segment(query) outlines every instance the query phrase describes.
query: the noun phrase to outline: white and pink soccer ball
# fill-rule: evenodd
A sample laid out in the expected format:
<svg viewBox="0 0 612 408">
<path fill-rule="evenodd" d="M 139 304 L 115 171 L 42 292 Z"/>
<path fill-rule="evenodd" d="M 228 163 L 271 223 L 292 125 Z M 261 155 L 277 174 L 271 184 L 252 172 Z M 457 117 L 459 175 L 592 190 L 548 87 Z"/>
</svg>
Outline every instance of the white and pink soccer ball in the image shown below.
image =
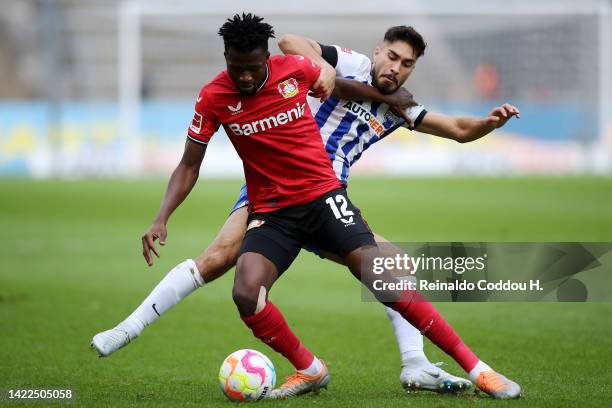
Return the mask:
<svg viewBox="0 0 612 408">
<path fill-rule="evenodd" d="M 276 381 L 276 375 L 274 367 L 270 360 L 263 354 L 257 351 L 249 349 L 243 349 L 230 354 L 223 362 L 219 374 L 219 381 L 221 389 L 230 400 L 238 402 L 258 401 L 266 397 L 271 392 L 275 385 Z"/>
</svg>

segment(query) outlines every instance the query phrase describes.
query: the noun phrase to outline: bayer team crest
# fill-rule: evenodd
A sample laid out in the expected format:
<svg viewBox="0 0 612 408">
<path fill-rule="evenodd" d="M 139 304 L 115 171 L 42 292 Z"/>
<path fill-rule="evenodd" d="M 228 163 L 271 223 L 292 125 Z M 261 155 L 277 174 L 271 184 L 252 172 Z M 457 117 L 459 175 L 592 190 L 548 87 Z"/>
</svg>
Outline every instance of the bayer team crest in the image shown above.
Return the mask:
<svg viewBox="0 0 612 408">
<path fill-rule="evenodd" d="M 251 229 L 260 227 L 261 226 L 265 223 L 265 220 L 255 219 L 254 219 L 248 224 L 247 229 L 247 231 L 251 230 Z"/>
<path fill-rule="evenodd" d="M 278 84 L 278 88 L 277 88 L 280 94 L 285 98 L 290 98 L 294 96 L 298 93 L 299 89 L 298 88 L 298 82 L 294 78 L 290 78 L 290 79 L 284 81 Z"/>
</svg>

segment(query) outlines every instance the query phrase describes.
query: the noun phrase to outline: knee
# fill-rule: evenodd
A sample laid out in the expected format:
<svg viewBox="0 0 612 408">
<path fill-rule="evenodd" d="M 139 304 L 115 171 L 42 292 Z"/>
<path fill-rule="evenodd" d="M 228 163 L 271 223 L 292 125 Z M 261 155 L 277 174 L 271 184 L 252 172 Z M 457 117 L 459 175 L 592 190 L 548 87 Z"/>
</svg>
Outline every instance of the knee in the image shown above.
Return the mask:
<svg viewBox="0 0 612 408">
<path fill-rule="evenodd" d="M 257 308 L 257 304 L 259 295 L 259 287 L 253 287 L 250 285 L 244 284 L 237 281 L 234 285 L 232 292 L 232 296 L 233 300 L 237 307 L 239 311 L 241 316 L 249 316 L 254 314 Z"/>
<path fill-rule="evenodd" d="M 214 243 L 203 252 L 195 261 L 202 276 L 207 283 L 221 276 L 235 265 L 238 252 L 239 246 L 232 243 Z"/>
</svg>

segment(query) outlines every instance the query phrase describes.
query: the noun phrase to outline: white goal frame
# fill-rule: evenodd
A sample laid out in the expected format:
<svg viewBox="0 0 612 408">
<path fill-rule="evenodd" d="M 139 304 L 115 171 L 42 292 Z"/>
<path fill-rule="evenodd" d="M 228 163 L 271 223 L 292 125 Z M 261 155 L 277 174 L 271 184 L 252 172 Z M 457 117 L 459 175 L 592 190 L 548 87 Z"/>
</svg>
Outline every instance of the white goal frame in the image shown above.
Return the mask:
<svg viewBox="0 0 612 408">
<path fill-rule="evenodd" d="M 612 5 L 610 0 L 585 0 L 577 2 L 570 0 L 507 1 L 495 0 L 464 0 L 459 2 L 451 0 L 431 2 L 424 0 L 387 0 L 379 2 L 364 0 L 343 0 L 331 2 L 327 0 L 310 0 L 306 2 L 280 2 L 273 0 L 219 2 L 191 0 L 123 0 L 118 7 L 118 62 L 119 84 L 118 101 L 120 116 L 119 128 L 121 137 L 133 146 L 133 166 L 140 168 L 140 149 L 141 137 L 138 125 L 140 116 L 141 57 L 142 53 L 141 32 L 143 16 L 181 15 L 211 15 L 228 16 L 238 11 L 249 10 L 265 16 L 272 15 L 332 15 L 345 17 L 366 15 L 377 16 L 389 15 L 392 9 L 394 15 L 493 15 L 598 15 L 598 39 L 599 49 L 598 78 L 599 90 L 597 98 L 598 108 L 598 134 L 587 150 L 587 168 L 583 169 L 586 173 L 609 174 L 612 170 L 612 160 L 608 145 L 607 127 L 611 126 L 612 98 L 612 32 L 611 25 Z"/>
</svg>

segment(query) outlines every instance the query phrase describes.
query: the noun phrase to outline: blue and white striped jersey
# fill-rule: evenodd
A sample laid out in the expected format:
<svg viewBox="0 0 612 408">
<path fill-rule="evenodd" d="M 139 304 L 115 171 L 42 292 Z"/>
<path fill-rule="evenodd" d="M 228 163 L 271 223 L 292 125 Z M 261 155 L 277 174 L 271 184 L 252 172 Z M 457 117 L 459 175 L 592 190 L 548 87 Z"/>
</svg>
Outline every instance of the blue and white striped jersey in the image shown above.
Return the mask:
<svg viewBox="0 0 612 408">
<path fill-rule="evenodd" d="M 308 103 L 318 125 L 325 147 L 337 176 L 341 183 L 346 185 L 349 176 L 350 168 L 370 146 L 383 138 L 401 126 L 405 126 L 405 121 L 390 110 L 388 105 L 374 102 L 339 100 L 331 97 L 322 103 L 316 98 L 308 97 Z M 338 76 L 371 84 L 371 61 L 367 56 L 335 45 L 337 52 L 337 62 L 335 67 Z M 427 113 L 422 105 L 418 105 L 407 110 L 407 114 L 412 120 L 416 127 Z"/>
</svg>

